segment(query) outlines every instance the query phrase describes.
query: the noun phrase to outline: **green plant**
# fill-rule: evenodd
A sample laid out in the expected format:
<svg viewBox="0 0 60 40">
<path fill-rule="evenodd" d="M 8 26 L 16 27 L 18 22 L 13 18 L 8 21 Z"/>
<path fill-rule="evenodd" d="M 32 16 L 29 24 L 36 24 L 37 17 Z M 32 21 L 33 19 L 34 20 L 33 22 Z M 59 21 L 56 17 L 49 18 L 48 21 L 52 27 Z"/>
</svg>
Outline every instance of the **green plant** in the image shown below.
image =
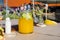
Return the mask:
<svg viewBox="0 0 60 40">
<path fill-rule="evenodd" d="M 6 11 L 4 9 L 2 12 L 2 15 L 6 15 Z"/>
<path fill-rule="evenodd" d="M 11 19 L 18 19 L 19 17 L 19 16 L 13 13 L 14 14 L 8 14 L 8 17 Z M 3 20 L 6 19 L 6 15 L 4 15 Z"/>
</svg>

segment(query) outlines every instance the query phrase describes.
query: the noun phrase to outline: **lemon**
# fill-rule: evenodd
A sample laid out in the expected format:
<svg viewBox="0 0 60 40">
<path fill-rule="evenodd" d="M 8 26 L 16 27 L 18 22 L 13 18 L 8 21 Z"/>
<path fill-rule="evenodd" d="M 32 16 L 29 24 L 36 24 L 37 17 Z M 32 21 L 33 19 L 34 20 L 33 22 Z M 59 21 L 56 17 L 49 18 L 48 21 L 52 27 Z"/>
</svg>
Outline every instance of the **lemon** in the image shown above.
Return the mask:
<svg viewBox="0 0 60 40">
<path fill-rule="evenodd" d="M 48 25 L 55 25 L 58 24 L 54 21 L 49 20 L 45 20 L 45 24 Z"/>
<path fill-rule="evenodd" d="M 31 15 L 28 13 L 26 15 L 26 19 L 32 19 Z"/>
<path fill-rule="evenodd" d="M 26 18 L 26 14 L 24 12 L 22 15 L 23 18 Z"/>
<path fill-rule="evenodd" d="M 0 26 L 0 30 L 4 31 L 5 30 L 1 27 Z"/>
<path fill-rule="evenodd" d="M 22 17 L 28 19 L 32 19 L 31 15 L 28 13 L 24 13 L 23 12 Z"/>
</svg>

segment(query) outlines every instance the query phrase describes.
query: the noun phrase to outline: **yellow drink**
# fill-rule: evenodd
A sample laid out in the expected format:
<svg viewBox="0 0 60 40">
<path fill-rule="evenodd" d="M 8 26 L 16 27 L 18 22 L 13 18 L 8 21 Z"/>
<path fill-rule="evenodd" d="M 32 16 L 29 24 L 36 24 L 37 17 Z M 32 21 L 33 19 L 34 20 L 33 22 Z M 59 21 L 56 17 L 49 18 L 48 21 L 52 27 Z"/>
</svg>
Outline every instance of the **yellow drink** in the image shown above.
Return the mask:
<svg viewBox="0 0 60 40">
<path fill-rule="evenodd" d="M 19 25 L 18 29 L 19 27 L 19 32 L 24 34 L 28 33 L 32 33 L 33 31 L 33 19 L 32 19 L 20 18 L 19 21 L 18 27 Z"/>
</svg>

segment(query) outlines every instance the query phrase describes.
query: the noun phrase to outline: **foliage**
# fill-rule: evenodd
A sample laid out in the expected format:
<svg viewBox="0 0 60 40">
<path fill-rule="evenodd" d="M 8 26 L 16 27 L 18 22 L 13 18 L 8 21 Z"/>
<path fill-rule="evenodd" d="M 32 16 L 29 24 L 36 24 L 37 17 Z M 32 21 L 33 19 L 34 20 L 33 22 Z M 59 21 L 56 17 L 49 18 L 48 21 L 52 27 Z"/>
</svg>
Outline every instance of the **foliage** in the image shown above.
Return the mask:
<svg viewBox="0 0 60 40">
<path fill-rule="evenodd" d="M 4 9 L 2 12 L 2 15 L 6 15 L 6 11 Z"/>
<path fill-rule="evenodd" d="M 14 13 L 12 14 L 8 14 L 8 17 L 11 19 L 18 19 L 20 17 Z M 6 15 L 4 15 L 3 19 L 7 18 L 6 17 Z"/>
</svg>

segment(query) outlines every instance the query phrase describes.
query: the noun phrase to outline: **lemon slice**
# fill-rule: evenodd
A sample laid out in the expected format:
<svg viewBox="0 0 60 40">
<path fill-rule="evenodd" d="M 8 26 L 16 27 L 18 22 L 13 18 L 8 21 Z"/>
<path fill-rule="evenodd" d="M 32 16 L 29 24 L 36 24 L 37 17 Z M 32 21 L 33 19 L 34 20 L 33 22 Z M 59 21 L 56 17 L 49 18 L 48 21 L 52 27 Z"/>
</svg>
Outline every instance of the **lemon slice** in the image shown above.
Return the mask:
<svg viewBox="0 0 60 40">
<path fill-rule="evenodd" d="M 4 31 L 5 30 L 1 27 L 0 26 L 0 30 Z"/>
<path fill-rule="evenodd" d="M 28 13 L 26 15 L 26 19 L 32 19 L 31 15 Z"/>
</svg>

